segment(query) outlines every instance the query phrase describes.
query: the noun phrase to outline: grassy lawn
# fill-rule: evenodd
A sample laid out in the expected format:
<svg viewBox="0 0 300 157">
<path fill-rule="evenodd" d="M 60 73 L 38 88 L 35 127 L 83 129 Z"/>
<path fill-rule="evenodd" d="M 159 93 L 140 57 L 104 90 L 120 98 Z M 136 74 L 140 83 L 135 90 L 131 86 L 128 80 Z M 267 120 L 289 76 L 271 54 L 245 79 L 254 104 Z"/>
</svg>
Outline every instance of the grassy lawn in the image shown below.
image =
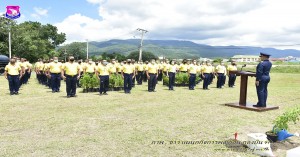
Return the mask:
<svg viewBox="0 0 300 157">
<path fill-rule="evenodd" d="M 234 138 L 234 133 L 238 132 L 238 140 L 247 140 L 247 134 L 256 132 L 263 133 L 271 129 L 273 120 L 288 108 L 300 105 L 300 74 L 290 74 L 272 73 L 269 88 L 269 95 L 268 104 L 280 106 L 279 110 L 265 112 L 261 113 L 232 108 L 224 106 L 225 103 L 238 101 L 239 93 L 239 77 L 236 88 L 215 89 L 216 81 L 210 86 L 211 90 L 207 91 L 202 90 L 202 84 L 197 86 L 195 91 L 190 91 L 185 87 L 177 87 L 174 92 L 170 90 L 160 82 L 155 93 L 148 93 L 146 84 L 134 88 L 131 95 L 126 95 L 122 92 L 111 92 L 106 96 L 100 96 L 96 93 L 80 93 L 83 89 L 79 89 L 78 97 L 66 99 L 65 84 L 62 84 L 62 92 L 53 94 L 49 89 L 38 84 L 33 74 L 29 85 L 23 86 L 18 96 L 9 96 L 8 84 L 4 77 L 0 75 L 0 116 L 0 156 L 111 156 L 212 156 L 210 157 L 255 156 L 249 152 L 223 151 L 216 151 L 215 148 L 226 148 L 225 145 L 204 145 L 170 144 L 169 141 L 194 141 L 209 140 L 226 141 Z M 254 78 L 250 78 L 248 90 L 248 102 L 256 103 L 257 99 L 254 83 Z M 272 151 L 278 156 L 285 156 L 286 149 L 279 148 Z M 299 132 L 300 123 L 290 126 L 290 133 Z M 293 136 L 289 142 L 300 144 L 300 139 Z M 164 144 L 152 144 L 152 141 L 165 141 Z"/>
</svg>

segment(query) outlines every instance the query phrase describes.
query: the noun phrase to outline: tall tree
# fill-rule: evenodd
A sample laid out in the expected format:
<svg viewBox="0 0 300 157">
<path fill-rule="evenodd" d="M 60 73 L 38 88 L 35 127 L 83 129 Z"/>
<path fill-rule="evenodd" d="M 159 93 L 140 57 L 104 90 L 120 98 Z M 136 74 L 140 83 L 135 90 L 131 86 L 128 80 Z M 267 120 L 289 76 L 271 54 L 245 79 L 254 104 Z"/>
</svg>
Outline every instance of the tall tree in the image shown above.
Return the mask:
<svg viewBox="0 0 300 157">
<path fill-rule="evenodd" d="M 5 21 L 9 20 L 11 24 L 12 46 L 12 53 L 13 55 L 26 58 L 31 61 L 35 61 L 39 58 L 47 58 L 52 57 L 53 53 L 51 53 L 58 45 L 63 43 L 66 39 L 66 35 L 63 33 L 58 33 L 57 27 L 49 24 L 43 25 L 41 23 L 28 21 L 20 24 L 16 24 L 11 20 L 2 18 L 0 24 L 0 29 L 6 30 L 4 34 L 2 32 L 0 35 L 2 38 L 0 36 L 0 50 L 6 54 L 8 54 L 8 46 L 6 46 L 8 42 L 6 34 L 8 34 L 7 23 Z"/>
</svg>

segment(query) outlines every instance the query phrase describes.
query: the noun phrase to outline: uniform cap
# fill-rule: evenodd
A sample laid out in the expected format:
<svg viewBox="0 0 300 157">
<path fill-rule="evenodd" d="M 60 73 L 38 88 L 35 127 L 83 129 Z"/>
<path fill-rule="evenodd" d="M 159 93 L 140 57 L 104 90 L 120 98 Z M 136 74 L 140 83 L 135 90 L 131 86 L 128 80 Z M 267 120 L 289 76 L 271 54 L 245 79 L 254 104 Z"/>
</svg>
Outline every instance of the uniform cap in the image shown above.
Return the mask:
<svg viewBox="0 0 300 157">
<path fill-rule="evenodd" d="M 266 53 L 260 52 L 260 56 L 267 56 L 268 57 L 272 55 Z"/>
</svg>

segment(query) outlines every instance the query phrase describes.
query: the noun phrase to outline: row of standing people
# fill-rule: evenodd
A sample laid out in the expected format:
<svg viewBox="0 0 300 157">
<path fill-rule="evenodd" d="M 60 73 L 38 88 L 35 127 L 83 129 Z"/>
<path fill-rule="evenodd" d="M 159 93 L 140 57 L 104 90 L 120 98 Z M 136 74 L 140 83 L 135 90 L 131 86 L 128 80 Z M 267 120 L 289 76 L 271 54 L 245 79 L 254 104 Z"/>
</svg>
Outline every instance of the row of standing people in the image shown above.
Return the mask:
<svg viewBox="0 0 300 157">
<path fill-rule="evenodd" d="M 60 81 L 65 78 L 67 85 L 67 97 L 73 97 L 76 93 L 76 86 L 79 86 L 79 78 L 86 73 L 91 76 L 95 74 L 99 76 L 100 84 L 100 94 L 107 94 L 109 79 L 109 75 L 121 74 L 124 79 L 124 92 L 129 94 L 136 81 L 139 86 L 143 82 L 148 81 L 148 92 L 155 92 L 155 88 L 158 81 L 162 80 L 162 75 L 165 75 L 169 77 L 169 90 L 174 90 L 175 77 L 177 72 L 188 73 L 189 77 L 189 89 L 194 91 L 196 76 L 198 73 L 203 80 L 203 89 L 208 89 L 208 85 L 212 83 L 213 78 L 217 75 L 217 88 L 221 88 L 224 86 L 226 78 L 226 74 L 228 70 L 236 70 L 235 62 L 226 69 L 223 62 L 215 68 L 208 62 L 201 64 L 195 61 L 189 62 L 184 61 L 182 64 L 178 64 L 173 60 L 159 63 L 153 59 L 150 63 L 140 61 L 136 64 L 134 60 L 123 61 L 119 63 L 115 60 L 113 60 L 109 63 L 105 60 L 97 64 L 91 60 L 81 61 L 75 62 L 74 57 L 70 57 L 69 62 L 65 63 L 59 62 L 57 56 L 48 61 L 44 61 L 41 59 L 35 63 L 34 71 L 36 72 L 39 83 L 47 86 L 52 89 L 53 93 L 60 91 Z M 20 66 L 23 75 L 19 75 L 20 78 L 24 78 L 26 84 L 30 77 L 32 66 L 28 61 L 22 59 Z M 235 80 L 235 74 L 229 74 L 229 87 L 233 87 Z M 13 93 L 17 90 L 10 90 Z M 75 86 L 73 82 L 77 82 Z M 25 75 L 29 76 L 26 79 Z"/>
</svg>

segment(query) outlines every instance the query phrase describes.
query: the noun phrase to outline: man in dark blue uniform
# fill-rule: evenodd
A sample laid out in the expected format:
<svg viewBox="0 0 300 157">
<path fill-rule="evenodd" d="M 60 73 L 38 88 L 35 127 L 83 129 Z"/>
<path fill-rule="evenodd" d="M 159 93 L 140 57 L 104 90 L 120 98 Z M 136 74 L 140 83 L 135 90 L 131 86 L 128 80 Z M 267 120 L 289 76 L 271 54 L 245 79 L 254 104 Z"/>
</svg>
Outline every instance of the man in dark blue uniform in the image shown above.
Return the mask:
<svg viewBox="0 0 300 157">
<path fill-rule="evenodd" d="M 256 87 L 258 99 L 258 101 L 257 105 L 252 105 L 255 107 L 266 107 L 266 104 L 268 93 L 267 87 L 269 82 L 270 82 L 270 78 L 269 74 L 272 66 L 272 64 L 269 60 L 270 55 L 265 53 L 260 53 L 261 62 L 257 65 L 256 72 Z"/>
</svg>

